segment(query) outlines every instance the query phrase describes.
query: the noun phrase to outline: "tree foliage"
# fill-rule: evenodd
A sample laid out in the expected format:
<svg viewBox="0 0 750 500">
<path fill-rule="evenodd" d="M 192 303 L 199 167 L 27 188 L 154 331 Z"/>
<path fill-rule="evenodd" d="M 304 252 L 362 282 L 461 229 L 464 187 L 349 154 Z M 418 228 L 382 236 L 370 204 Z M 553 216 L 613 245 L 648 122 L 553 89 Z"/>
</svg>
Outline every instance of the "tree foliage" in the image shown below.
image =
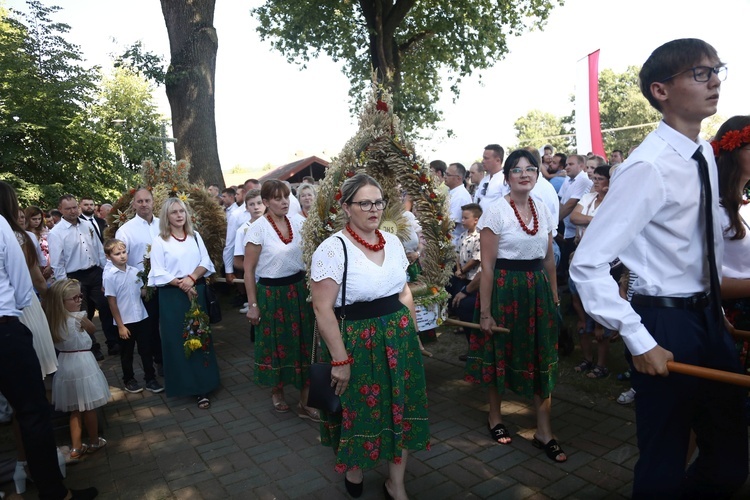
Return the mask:
<svg viewBox="0 0 750 500">
<path fill-rule="evenodd" d="M 525 115 L 517 119 L 514 125 L 518 141 L 517 148 L 530 146 L 541 150 L 544 145 L 551 144 L 557 150 L 565 151 L 569 150 L 571 141 L 566 135 L 571 133 L 568 126 L 563 122 L 563 118 L 555 116 L 554 114 L 545 112 L 538 110 L 532 110 Z"/>
<path fill-rule="evenodd" d="M 379 79 L 392 93 L 396 112 L 401 117 L 407 132 L 433 126 L 441 119 L 441 113 L 435 106 L 442 89 L 441 70 L 448 70 L 451 91 L 458 97 L 461 79 L 491 66 L 508 52 L 507 37 L 518 35 L 531 28 L 542 26 L 553 6 L 562 0 L 389 0 L 322 0 L 314 2 L 301 2 L 294 0 L 269 0 L 251 12 L 259 19 L 258 33 L 291 61 L 303 64 L 322 53 L 344 64 L 343 70 L 351 84 L 350 94 L 353 112 L 362 106 L 374 70 Z"/>
<path fill-rule="evenodd" d="M 10 11 L 0 12 L 0 177 L 14 185 L 23 204 L 33 203 L 45 206 L 54 206 L 58 196 L 65 192 L 105 199 L 114 197 L 131 181 L 134 171 L 126 169 L 120 157 L 119 138 L 109 126 L 108 118 L 99 114 L 106 106 L 96 106 L 99 98 L 96 89 L 100 82 L 99 69 L 83 67 L 80 49 L 64 38 L 70 26 L 51 20 L 60 7 L 44 7 L 39 1 L 28 1 L 28 13 Z"/>
</svg>

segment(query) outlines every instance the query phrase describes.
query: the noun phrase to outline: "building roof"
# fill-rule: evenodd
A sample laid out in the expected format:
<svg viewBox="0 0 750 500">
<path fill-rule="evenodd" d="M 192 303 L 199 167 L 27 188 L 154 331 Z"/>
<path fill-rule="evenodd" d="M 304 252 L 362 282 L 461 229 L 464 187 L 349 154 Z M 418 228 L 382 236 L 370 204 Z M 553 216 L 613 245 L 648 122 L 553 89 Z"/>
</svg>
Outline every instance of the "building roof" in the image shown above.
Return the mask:
<svg viewBox="0 0 750 500">
<path fill-rule="evenodd" d="M 302 182 L 304 176 L 311 176 L 317 181 L 321 180 L 325 176 L 325 172 L 329 164 L 329 162 L 316 156 L 311 156 L 300 160 L 280 166 L 259 178 L 261 182 L 272 179 L 284 180 L 294 184 Z"/>
</svg>

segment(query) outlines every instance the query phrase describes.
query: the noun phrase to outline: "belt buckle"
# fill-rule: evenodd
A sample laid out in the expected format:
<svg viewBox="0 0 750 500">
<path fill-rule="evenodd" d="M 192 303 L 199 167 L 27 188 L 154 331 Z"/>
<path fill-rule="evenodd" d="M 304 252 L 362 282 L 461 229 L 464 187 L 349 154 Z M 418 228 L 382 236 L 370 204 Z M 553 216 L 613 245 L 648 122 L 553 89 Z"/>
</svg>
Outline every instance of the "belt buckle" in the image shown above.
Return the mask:
<svg viewBox="0 0 750 500">
<path fill-rule="evenodd" d="M 704 292 L 704 293 L 697 294 L 690 297 L 688 302 L 691 307 L 697 307 L 703 304 L 706 300 L 708 296 L 708 294 Z"/>
</svg>

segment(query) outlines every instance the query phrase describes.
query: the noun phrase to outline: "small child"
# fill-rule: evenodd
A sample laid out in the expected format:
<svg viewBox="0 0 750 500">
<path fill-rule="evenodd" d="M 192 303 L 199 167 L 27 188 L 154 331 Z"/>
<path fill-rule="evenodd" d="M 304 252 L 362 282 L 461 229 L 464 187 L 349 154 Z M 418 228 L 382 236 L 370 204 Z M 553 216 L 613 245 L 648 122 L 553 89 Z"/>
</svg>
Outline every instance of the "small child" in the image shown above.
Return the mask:
<svg viewBox="0 0 750 500">
<path fill-rule="evenodd" d="M 476 229 L 478 221 L 482 214 L 482 207 L 478 204 L 473 203 L 462 206 L 462 225 L 466 230 L 460 237 L 457 249 L 457 264 L 455 274 L 451 278 L 449 291 L 452 297 L 451 305 L 461 321 L 473 322 L 474 311 L 476 302 L 476 292 L 467 292 L 467 287 L 479 270 L 481 258 L 479 233 Z M 469 329 L 464 328 L 464 333 L 468 341 L 470 333 Z M 466 361 L 466 354 L 458 356 L 460 361 Z"/>
<path fill-rule="evenodd" d="M 105 255 L 112 265 L 105 269 L 103 277 L 103 285 L 112 315 L 120 337 L 120 351 L 124 388 L 128 393 L 139 393 L 144 390 L 135 379 L 133 367 L 133 356 L 136 343 L 143 367 L 146 389 L 153 393 L 160 393 L 165 389 L 156 379 L 148 328 L 148 314 L 141 299 L 145 292 L 142 281 L 135 267 L 127 265 L 128 255 L 125 243 L 117 239 L 108 239 L 104 245 Z"/>
<path fill-rule="evenodd" d="M 74 463 L 79 462 L 85 453 L 94 453 L 106 445 L 107 441 L 98 435 L 97 415 L 95 409 L 106 404 L 111 396 L 108 384 L 94 356 L 90 350 L 92 343 L 90 335 L 95 331 L 95 326 L 86 316 L 86 311 L 80 311 L 82 296 L 79 282 L 74 279 L 63 279 L 54 283 L 48 291 L 46 303 L 46 314 L 55 346 L 58 351 L 58 369 L 54 376 L 52 390 L 52 401 L 57 411 L 70 412 L 70 427 L 72 446 L 70 453 L 70 462 Z M 90 444 L 82 444 L 82 422 L 86 428 Z"/>
</svg>

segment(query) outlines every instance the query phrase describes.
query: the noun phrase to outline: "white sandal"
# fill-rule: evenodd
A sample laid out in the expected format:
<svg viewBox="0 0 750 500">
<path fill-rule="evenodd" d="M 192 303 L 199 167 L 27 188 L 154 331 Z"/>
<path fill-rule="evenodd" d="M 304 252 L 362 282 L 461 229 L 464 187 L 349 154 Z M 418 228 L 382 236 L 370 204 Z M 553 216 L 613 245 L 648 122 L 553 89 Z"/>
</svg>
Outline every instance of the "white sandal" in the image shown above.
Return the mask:
<svg viewBox="0 0 750 500">
<path fill-rule="evenodd" d="M 92 454 L 98 451 L 107 445 L 107 441 L 103 438 L 99 436 L 97 444 L 89 444 L 86 452 L 90 454 Z"/>
<path fill-rule="evenodd" d="M 636 393 L 636 391 L 632 388 L 627 391 L 621 393 L 617 399 L 617 403 L 624 405 L 630 404 L 634 402 Z"/>
</svg>

